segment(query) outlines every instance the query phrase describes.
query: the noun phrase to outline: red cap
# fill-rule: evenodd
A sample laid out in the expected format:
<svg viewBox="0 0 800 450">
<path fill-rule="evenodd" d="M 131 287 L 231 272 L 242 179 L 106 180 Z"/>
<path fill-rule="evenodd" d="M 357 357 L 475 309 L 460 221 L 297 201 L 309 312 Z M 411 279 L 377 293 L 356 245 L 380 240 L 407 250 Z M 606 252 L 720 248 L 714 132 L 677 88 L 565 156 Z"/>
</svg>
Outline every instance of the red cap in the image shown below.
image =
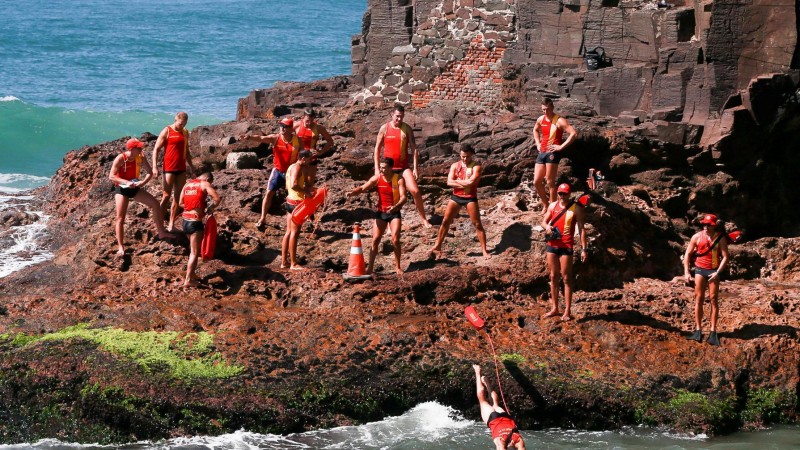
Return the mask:
<svg viewBox="0 0 800 450">
<path fill-rule="evenodd" d="M 146 145 L 141 141 L 135 138 L 130 138 L 126 143 L 126 150 L 130 150 L 134 148 L 142 148 Z"/>
<path fill-rule="evenodd" d="M 712 226 L 716 226 L 718 221 L 718 219 L 716 215 L 712 214 L 706 214 L 700 221 L 701 224 L 707 224 Z"/>
<path fill-rule="evenodd" d="M 293 119 L 289 117 L 286 117 L 280 120 L 280 124 L 283 125 L 290 127 L 294 126 L 293 125 Z"/>
<path fill-rule="evenodd" d="M 559 185 L 557 189 L 557 193 L 564 193 L 569 194 L 571 191 L 570 185 L 567 183 L 563 183 Z"/>
</svg>

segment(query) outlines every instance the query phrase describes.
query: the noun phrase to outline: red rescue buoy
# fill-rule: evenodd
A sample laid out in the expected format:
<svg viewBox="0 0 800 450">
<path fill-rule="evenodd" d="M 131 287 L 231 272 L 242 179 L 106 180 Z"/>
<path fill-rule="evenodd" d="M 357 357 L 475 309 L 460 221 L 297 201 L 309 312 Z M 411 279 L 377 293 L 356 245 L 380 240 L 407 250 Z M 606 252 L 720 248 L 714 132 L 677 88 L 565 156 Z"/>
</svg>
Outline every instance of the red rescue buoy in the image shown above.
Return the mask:
<svg viewBox="0 0 800 450">
<path fill-rule="evenodd" d="M 294 210 L 292 213 L 292 221 L 299 226 L 303 224 L 307 219 L 309 217 L 314 214 L 317 210 L 324 202 L 327 195 L 327 186 L 324 185 L 316 191 L 313 197 L 304 199 Z"/>
<path fill-rule="evenodd" d="M 476 329 L 481 330 L 485 325 L 485 321 L 478 315 L 473 306 L 467 306 L 465 309 L 465 313 L 469 321 Z"/>
<path fill-rule="evenodd" d="M 215 218 L 213 215 L 209 215 L 205 222 L 204 233 L 201 245 L 201 256 L 203 260 L 209 260 L 214 259 L 215 248 L 217 236 L 217 223 Z"/>
</svg>

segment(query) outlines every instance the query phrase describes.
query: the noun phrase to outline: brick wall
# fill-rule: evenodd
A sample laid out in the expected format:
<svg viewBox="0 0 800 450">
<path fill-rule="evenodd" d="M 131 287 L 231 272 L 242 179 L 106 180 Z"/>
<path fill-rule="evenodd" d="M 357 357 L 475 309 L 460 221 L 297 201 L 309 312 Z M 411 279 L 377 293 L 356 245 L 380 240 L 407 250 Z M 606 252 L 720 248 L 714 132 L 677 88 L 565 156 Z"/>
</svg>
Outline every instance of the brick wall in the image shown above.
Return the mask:
<svg viewBox="0 0 800 450">
<path fill-rule="evenodd" d="M 428 90 L 413 94 L 411 102 L 414 107 L 424 107 L 435 101 L 451 102 L 458 107 L 495 107 L 500 103 L 502 91 L 501 63 L 505 48 L 496 46 L 496 42 L 485 43 L 481 34 L 471 40 L 469 47 L 463 59 L 448 63 L 441 74 L 435 77 Z"/>
<path fill-rule="evenodd" d="M 415 11 L 416 22 L 407 43 L 395 46 L 388 57 L 384 54 L 385 67 L 374 82 L 352 97 L 355 102 L 396 102 L 421 106 L 436 102 L 453 102 L 459 107 L 494 107 L 501 103 L 501 82 L 500 67 L 503 53 L 516 39 L 516 0 L 442 0 L 438 2 L 421 2 L 414 4 L 416 8 L 431 8 L 430 13 Z M 353 39 L 353 66 L 362 68 L 371 61 L 364 50 L 365 44 L 359 35 Z M 375 40 L 376 30 L 368 30 Z"/>
</svg>

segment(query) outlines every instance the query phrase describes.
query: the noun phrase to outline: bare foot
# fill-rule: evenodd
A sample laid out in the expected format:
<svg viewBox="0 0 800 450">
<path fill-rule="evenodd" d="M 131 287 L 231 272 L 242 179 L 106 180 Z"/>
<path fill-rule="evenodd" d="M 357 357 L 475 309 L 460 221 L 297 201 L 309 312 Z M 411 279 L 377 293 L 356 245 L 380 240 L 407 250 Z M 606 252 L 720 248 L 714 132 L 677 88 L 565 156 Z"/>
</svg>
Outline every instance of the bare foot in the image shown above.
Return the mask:
<svg viewBox="0 0 800 450">
<path fill-rule="evenodd" d="M 159 239 L 175 239 L 176 235 L 171 232 L 171 230 L 166 230 L 166 231 L 159 233 L 158 236 Z"/>
<path fill-rule="evenodd" d="M 560 311 L 556 310 L 553 310 L 543 315 L 543 318 L 546 318 L 555 317 L 561 314 Z"/>
<path fill-rule="evenodd" d="M 562 321 L 568 321 L 573 320 L 573 316 L 568 313 L 565 313 L 561 318 Z"/>
<path fill-rule="evenodd" d="M 256 224 L 256 228 L 260 229 L 265 227 L 265 224 L 264 220 L 260 219 L 259 219 Z"/>
<path fill-rule="evenodd" d="M 197 287 L 199 283 L 195 280 L 189 280 L 184 282 L 183 287 Z"/>
<path fill-rule="evenodd" d="M 296 264 L 290 266 L 290 270 L 301 271 L 301 270 L 305 270 L 305 266 L 304 268 L 303 266 Z"/>
<path fill-rule="evenodd" d="M 397 275 L 403 277 L 401 276 L 405 273 L 404 272 L 400 267 L 396 267 L 396 273 Z"/>
<path fill-rule="evenodd" d="M 288 262 L 289 261 L 282 261 L 280 265 L 280 269 L 288 269 L 290 266 Z"/>
<path fill-rule="evenodd" d="M 425 229 L 429 229 L 432 228 L 432 224 L 426 219 L 423 219 L 422 222 L 422 224 Z"/>
<path fill-rule="evenodd" d="M 486 259 L 491 259 L 492 255 L 491 254 L 487 252 L 483 252 L 483 257 Z"/>
<path fill-rule="evenodd" d="M 441 258 L 441 251 L 437 249 L 433 248 L 435 249 L 431 249 L 429 253 L 429 258 L 432 259 L 436 260 L 440 258 Z"/>
</svg>

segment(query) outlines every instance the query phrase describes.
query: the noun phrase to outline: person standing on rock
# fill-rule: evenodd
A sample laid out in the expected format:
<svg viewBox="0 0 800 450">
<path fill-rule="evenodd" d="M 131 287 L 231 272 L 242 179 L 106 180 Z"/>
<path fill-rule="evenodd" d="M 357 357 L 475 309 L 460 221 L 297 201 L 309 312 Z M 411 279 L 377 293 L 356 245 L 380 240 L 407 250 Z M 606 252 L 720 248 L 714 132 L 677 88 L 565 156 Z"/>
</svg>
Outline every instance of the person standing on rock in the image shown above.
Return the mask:
<svg viewBox="0 0 800 450">
<path fill-rule="evenodd" d="M 468 144 L 462 144 L 460 151 L 460 160 L 451 165 L 447 180 L 447 185 L 453 188 L 453 193 L 447 205 L 442 224 L 438 231 L 438 236 L 430 255 L 438 259 L 441 255 L 441 248 L 450 226 L 459 213 L 462 206 L 465 206 L 476 232 L 479 243 L 484 257 L 490 257 L 486 247 L 486 234 L 482 224 L 477 198 L 477 191 L 482 167 L 480 163 L 474 160 L 475 150 Z"/>
<path fill-rule="evenodd" d="M 135 138 L 131 138 L 126 143 L 126 150 L 115 157 L 108 177 L 115 185 L 115 198 L 116 210 L 115 231 L 118 248 L 117 255 L 121 256 L 125 254 L 124 241 L 124 225 L 130 199 L 143 204 L 150 209 L 160 239 L 168 239 L 176 237 L 164 228 L 164 219 L 161 209 L 157 200 L 145 190 L 141 188 L 153 178 L 155 172 L 141 153 L 145 143 Z M 144 167 L 147 174 L 144 179 L 140 180 L 140 167 Z"/>
<path fill-rule="evenodd" d="M 518 450 L 525 450 L 525 444 L 515 422 L 503 408 L 499 406 L 497 393 L 493 391 L 489 392 L 493 403 L 489 403 L 486 394 L 489 389 L 485 378 L 481 374 L 481 369 L 479 365 L 473 365 L 476 381 L 476 393 L 479 403 L 481 418 L 487 425 L 491 431 L 492 440 L 495 445 L 496 450 L 505 450 L 512 447 Z"/>
<path fill-rule="evenodd" d="M 689 285 L 693 280 L 695 289 L 695 331 L 688 339 L 702 342 L 702 321 L 704 313 L 703 307 L 706 287 L 708 288 L 711 307 L 711 328 L 707 343 L 718 347 L 720 343 L 716 328 L 719 314 L 718 299 L 720 274 L 727 266 L 729 256 L 726 233 L 719 226 L 719 220 L 715 214 L 706 214 L 699 222 L 704 225 L 704 229 L 692 236 L 684 256 L 684 274 L 685 280 Z M 689 267 L 694 260 L 694 275 Z"/>
<path fill-rule="evenodd" d="M 281 265 L 282 269 L 288 268 L 291 270 L 303 270 L 302 266 L 298 264 L 296 256 L 298 242 L 301 226 L 294 223 L 292 219 L 292 214 L 294 210 L 305 198 L 309 198 L 313 196 L 313 187 L 308 172 L 313 156 L 309 150 L 303 150 L 298 153 L 298 160 L 290 166 L 286 173 L 286 182 L 287 196 L 284 207 L 287 212 L 287 230 L 282 240 Z"/>
<path fill-rule="evenodd" d="M 182 218 L 183 218 L 182 229 L 189 239 L 190 247 L 190 254 L 185 279 L 183 286 L 197 286 L 197 281 L 195 271 L 200 253 L 204 230 L 204 220 L 207 209 L 209 214 L 219 207 L 221 201 L 220 197 L 212 186 L 214 176 L 210 173 L 203 173 L 198 178 L 187 181 L 180 195 L 179 204 L 183 209 Z M 208 197 L 212 199 L 212 204 L 208 205 Z"/>
<path fill-rule="evenodd" d="M 267 190 L 262 201 L 261 214 L 256 226 L 260 228 L 266 224 L 267 215 L 276 191 L 286 185 L 286 175 L 289 167 L 298 161 L 298 154 L 302 149 L 302 141 L 294 132 L 294 120 L 287 117 L 279 121 L 280 133 L 265 135 L 243 135 L 239 139 L 257 141 L 264 144 L 272 145 L 273 156 L 273 167 L 267 185 Z"/>
<path fill-rule="evenodd" d="M 402 105 L 396 104 L 390 121 L 382 126 L 378 133 L 374 151 L 374 168 L 376 176 L 380 174 L 380 161 L 381 157 L 391 158 L 394 162 L 392 170 L 404 179 L 406 187 L 414 200 L 415 205 L 424 227 L 428 229 L 432 226 L 425 215 L 424 204 L 417 182 L 419 176 L 418 169 L 418 149 L 416 145 L 413 130 L 407 123 L 403 122 L 405 110 Z M 411 162 L 408 160 L 411 155 Z"/>
<path fill-rule="evenodd" d="M 312 161 L 308 168 L 308 172 L 313 182 L 316 180 L 317 168 L 319 162 L 318 157 L 322 156 L 330 152 L 333 147 L 334 142 L 332 137 L 325 127 L 316 122 L 316 112 L 310 108 L 306 108 L 303 117 L 294 127 L 295 133 L 302 142 L 303 149 L 308 150 L 312 153 Z M 325 142 L 322 149 L 318 150 L 318 144 L 320 136 Z"/>
<path fill-rule="evenodd" d="M 563 150 L 573 143 L 578 136 L 576 130 L 568 123 L 566 119 L 555 114 L 553 101 L 549 98 L 544 98 L 541 106 L 543 114 L 537 120 L 533 129 L 533 136 L 539 152 L 536 160 L 534 172 L 534 187 L 541 200 L 544 210 L 551 203 L 556 201 L 556 181 L 558 174 L 558 166 Z M 549 199 L 546 193 L 549 189 Z M 563 139 L 566 132 L 567 138 Z M 544 184 L 547 183 L 547 191 Z"/>
<path fill-rule="evenodd" d="M 191 176 L 195 171 L 189 149 L 189 133 L 186 127 L 189 115 L 185 112 L 178 112 L 175 117 L 173 125 L 165 127 L 159 135 L 153 150 L 152 159 L 152 166 L 154 170 L 153 177 L 158 178 L 157 160 L 160 149 L 164 149 L 163 165 L 162 196 L 160 204 L 163 215 L 167 214 L 167 205 L 172 201 L 169 213 L 169 222 L 167 228 L 171 233 L 174 229 L 174 223 L 177 217 L 179 207 L 177 202 L 187 178 L 187 167 Z"/>
<path fill-rule="evenodd" d="M 588 254 L 584 224 L 584 213 L 583 208 L 570 198 L 571 187 L 568 183 L 563 183 L 557 188 L 558 200 L 549 204 L 541 220 L 541 225 L 545 230 L 548 239 L 546 247 L 546 259 L 550 275 L 551 300 L 552 308 L 543 317 L 556 317 L 560 314 L 558 302 L 559 294 L 559 287 L 562 280 L 564 285 L 565 310 L 561 318 L 564 321 L 572 320 L 571 308 L 573 289 L 573 270 L 574 234 L 577 229 L 582 248 L 581 253 L 581 261 L 585 262 Z"/>
<path fill-rule="evenodd" d="M 380 172 L 372 177 L 361 186 L 354 189 L 346 195 L 349 197 L 368 192 L 373 189 L 377 189 L 378 199 L 377 210 L 375 215 L 370 254 L 366 274 L 372 274 L 381 239 L 388 225 L 390 230 L 394 251 L 396 273 L 401 276 L 403 272 L 401 265 L 401 231 L 402 227 L 401 216 L 401 210 L 407 199 L 406 195 L 405 180 L 400 174 L 394 172 L 392 168 L 395 164 L 392 158 L 384 157 L 381 161 L 379 167 Z"/>
</svg>

